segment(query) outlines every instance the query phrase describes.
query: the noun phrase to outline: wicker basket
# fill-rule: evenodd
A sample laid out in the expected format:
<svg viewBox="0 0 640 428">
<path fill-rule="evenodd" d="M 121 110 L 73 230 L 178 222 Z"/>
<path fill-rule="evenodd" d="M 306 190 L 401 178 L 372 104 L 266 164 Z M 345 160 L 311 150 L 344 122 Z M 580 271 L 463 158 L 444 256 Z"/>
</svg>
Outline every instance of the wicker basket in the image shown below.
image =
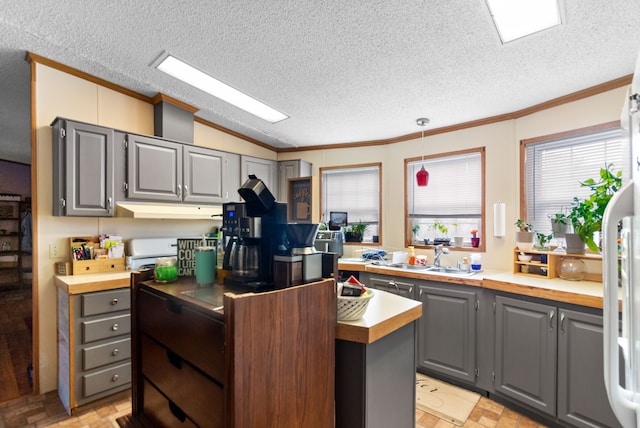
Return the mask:
<svg viewBox="0 0 640 428">
<path fill-rule="evenodd" d="M 368 289 L 364 296 L 337 296 L 337 318 L 341 321 L 347 321 L 360 319 L 364 314 L 370 301 L 374 294 L 372 290 Z"/>
</svg>

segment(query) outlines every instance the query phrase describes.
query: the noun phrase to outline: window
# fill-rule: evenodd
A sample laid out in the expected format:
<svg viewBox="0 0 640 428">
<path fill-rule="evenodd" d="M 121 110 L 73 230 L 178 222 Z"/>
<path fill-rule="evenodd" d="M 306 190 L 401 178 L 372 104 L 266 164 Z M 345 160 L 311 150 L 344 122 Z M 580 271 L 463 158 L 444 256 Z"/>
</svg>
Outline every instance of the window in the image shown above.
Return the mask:
<svg viewBox="0 0 640 428">
<path fill-rule="evenodd" d="M 380 232 L 381 204 L 381 163 L 358 165 L 320 169 L 321 183 L 321 214 L 324 223 L 329 221 L 331 212 L 347 212 L 347 220 L 349 224 L 358 223 L 365 223 L 367 227 L 364 234 L 363 242 L 373 242 L 373 237 L 378 236 L 378 242 L 381 242 Z"/>
<path fill-rule="evenodd" d="M 549 219 L 553 214 L 562 212 L 566 214 L 571 210 L 574 196 L 582 199 L 588 196 L 590 189 L 579 186 L 581 182 L 589 178 L 598 179 L 600 169 L 609 164 L 613 164 L 613 171 L 623 170 L 623 177 L 628 177 L 628 142 L 623 136 L 620 126 L 609 125 L 574 131 L 559 135 L 544 137 L 529 141 L 523 141 L 521 153 L 524 157 L 523 180 L 523 188 L 525 195 L 525 205 L 522 217 L 533 226 L 533 230 L 547 234 L 551 233 L 551 224 Z"/>
<path fill-rule="evenodd" d="M 421 158 L 405 159 L 407 199 L 406 201 L 407 223 L 406 241 L 407 245 L 431 245 L 439 243 L 444 238 L 463 237 L 464 246 L 470 246 L 471 230 L 476 230 L 480 239 L 480 250 L 484 249 L 484 171 L 484 147 L 463 151 L 443 154 Z M 430 175 L 427 187 L 417 187 L 416 174 L 423 165 Z"/>
</svg>

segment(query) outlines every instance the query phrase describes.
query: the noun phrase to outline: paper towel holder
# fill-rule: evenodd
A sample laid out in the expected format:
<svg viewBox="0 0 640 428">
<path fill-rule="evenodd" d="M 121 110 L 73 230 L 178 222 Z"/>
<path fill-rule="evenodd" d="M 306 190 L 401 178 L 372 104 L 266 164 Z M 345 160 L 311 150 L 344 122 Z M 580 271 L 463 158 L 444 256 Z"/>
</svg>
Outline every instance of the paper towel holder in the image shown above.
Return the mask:
<svg viewBox="0 0 640 428">
<path fill-rule="evenodd" d="M 499 202 L 494 203 L 494 237 L 499 238 L 503 238 L 506 233 L 505 219 L 506 205 L 501 201 L 497 201 Z"/>
</svg>

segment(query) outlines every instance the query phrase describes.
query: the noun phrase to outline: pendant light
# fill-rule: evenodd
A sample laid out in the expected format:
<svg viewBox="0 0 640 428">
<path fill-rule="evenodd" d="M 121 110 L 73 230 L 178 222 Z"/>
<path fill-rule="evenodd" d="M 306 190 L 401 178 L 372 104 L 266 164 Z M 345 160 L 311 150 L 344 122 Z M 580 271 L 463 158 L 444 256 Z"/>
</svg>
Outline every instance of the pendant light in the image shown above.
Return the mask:
<svg viewBox="0 0 640 428">
<path fill-rule="evenodd" d="M 416 173 L 417 187 L 425 187 L 428 185 L 429 175 L 428 171 L 424 168 L 424 164 L 423 164 L 420 170 Z M 424 142 L 424 127 L 430 123 L 429 118 L 420 118 L 416 120 L 417 125 L 422 127 L 422 136 L 421 141 Z M 424 154 L 422 156 L 422 162 L 424 163 Z M 423 154 L 424 152 L 424 146 L 423 148 Z"/>
</svg>

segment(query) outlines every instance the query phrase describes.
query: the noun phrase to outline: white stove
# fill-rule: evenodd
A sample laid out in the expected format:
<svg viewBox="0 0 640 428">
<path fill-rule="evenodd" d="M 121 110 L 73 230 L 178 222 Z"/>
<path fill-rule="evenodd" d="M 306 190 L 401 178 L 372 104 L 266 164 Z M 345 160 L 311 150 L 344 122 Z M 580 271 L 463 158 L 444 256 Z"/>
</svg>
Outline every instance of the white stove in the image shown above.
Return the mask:
<svg viewBox="0 0 640 428">
<path fill-rule="evenodd" d="M 156 258 L 161 257 L 177 257 L 177 238 L 143 238 L 131 239 L 129 243 L 129 251 L 131 258 L 131 270 L 137 270 L 147 268 L 154 268 Z"/>
</svg>

